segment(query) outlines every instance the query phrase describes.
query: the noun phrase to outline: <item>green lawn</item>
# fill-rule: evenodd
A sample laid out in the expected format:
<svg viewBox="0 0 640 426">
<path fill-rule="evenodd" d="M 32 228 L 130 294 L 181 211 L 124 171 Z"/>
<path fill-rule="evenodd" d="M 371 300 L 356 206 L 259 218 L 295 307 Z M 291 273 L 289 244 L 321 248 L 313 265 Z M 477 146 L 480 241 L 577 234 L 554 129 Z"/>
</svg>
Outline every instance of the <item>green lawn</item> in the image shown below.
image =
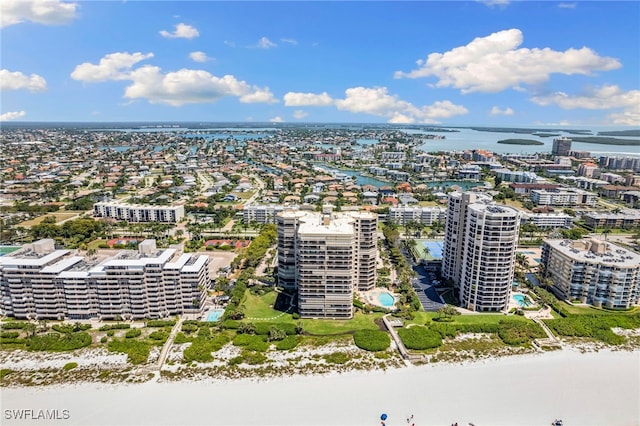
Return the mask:
<svg viewBox="0 0 640 426">
<path fill-rule="evenodd" d="M 261 296 L 257 296 L 252 294 L 247 291 L 246 295 L 246 299 L 244 303 L 244 312 L 246 318 L 260 318 L 269 319 L 270 322 L 293 322 L 291 314 L 289 313 L 282 315 L 282 311 L 276 310 L 272 307 L 278 295 L 274 290 Z"/>
<path fill-rule="evenodd" d="M 448 322 L 445 324 L 486 324 L 497 323 L 503 319 L 530 321 L 522 316 L 512 315 L 505 315 L 502 313 L 487 313 L 485 314 L 476 314 L 460 315 L 454 316 L 452 322 Z M 417 312 L 415 319 L 411 321 L 407 321 L 407 324 L 424 324 L 431 321 L 439 315 L 434 312 Z"/>
<path fill-rule="evenodd" d="M 343 333 L 363 329 L 378 329 L 378 327 L 374 322 L 375 319 L 382 317 L 382 313 L 365 314 L 361 313 L 356 313 L 353 319 L 348 320 L 302 319 L 294 320 L 291 314 L 287 313 L 283 315 L 281 311 L 275 310 L 271 307 L 275 301 L 277 296 L 277 292 L 270 292 L 260 296 L 252 295 L 247 290 L 246 299 L 244 303 L 245 322 L 256 321 L 249 318 L 263 318 L 275 323 L 294 323 L 301 322 L 305 331 L 314 334 L 327 335 Z"/>
<path fill-rule="evenodd" d="M 353 318 L 349 320 L 340 320 L 308 319 L 298 320 L 301 321 L 305 331 L 315 334 L 335 334 L 364 329 L 378 329 L 378 326 L 373 321 L 382 317 L 382 313 L 365 314 L 357 312 Z"/>
</svg>

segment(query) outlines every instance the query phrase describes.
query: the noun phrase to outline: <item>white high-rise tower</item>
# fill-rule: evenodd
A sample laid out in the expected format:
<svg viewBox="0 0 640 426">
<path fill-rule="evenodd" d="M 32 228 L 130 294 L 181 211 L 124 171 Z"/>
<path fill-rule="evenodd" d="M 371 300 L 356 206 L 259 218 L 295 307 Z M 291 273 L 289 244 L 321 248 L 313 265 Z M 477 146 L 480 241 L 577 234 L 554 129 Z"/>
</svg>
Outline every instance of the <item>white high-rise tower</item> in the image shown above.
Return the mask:
<svg viewBox="0 0 640 426">
<path fill-rule="evenodd" d="M 513 208 L 492 203 L 487 196 L 471 193 L 453 193 L 449 196 L 445 229 L 442 273 L 445 278 L 452 280 L 459 291 L 460 306 L 477 311 L 501 311 L 507 308 L 514 275 L 516 250 L 519 226 L 519 212 Z"/>
</svg>

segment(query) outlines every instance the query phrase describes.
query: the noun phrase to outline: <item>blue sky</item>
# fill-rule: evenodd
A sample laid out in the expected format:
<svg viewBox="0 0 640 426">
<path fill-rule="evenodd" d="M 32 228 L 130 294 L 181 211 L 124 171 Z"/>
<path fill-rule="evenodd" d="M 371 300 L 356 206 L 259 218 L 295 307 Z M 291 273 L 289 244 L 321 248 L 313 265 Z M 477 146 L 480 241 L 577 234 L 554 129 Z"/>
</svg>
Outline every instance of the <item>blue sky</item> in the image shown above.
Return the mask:
<svg viewBox="0 0 640 426">
<path fill-rule="evenodd" d="M 509 126 L 640 126 L 640 2 L 605 2 L 533 2 L 497 0 L 482 2 L 312 2 L 116 1 L 1 0 L 0 119 L 22 121 L 190 121 L 407 123 L 422 124 Z"/>
</svg>

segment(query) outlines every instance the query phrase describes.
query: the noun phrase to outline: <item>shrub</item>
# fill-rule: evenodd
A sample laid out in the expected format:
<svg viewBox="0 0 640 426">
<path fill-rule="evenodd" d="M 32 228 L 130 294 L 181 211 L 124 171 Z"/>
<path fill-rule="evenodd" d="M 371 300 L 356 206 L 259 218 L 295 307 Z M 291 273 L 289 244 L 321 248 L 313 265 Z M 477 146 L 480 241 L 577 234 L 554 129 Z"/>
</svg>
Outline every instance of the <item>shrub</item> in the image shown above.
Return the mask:
<svg viewBox="0 0 640 426">
<path fill-rule="evenodd" d="M 213 338 L 208 338 L 198 337 L 193 340 L 191 345 L 183 351 L 183 358 L 185 362 L 190 362 L 194 361 L 199 362 L 209 362 L 213 360 L 211 353 L 219 350 L 228 342 L 228 338 L 223 335 L 218 335 Z"/>
<path fill-rule="evenodd" d="M 27 328 L 31 324 L 27 322 L 8 321 L 10 322 L 4 322 L 1 324 L 1 328 L 5 330 L 16 329 L 23 329 Z"/>
<path fill-rule="evenodd" d="M 239 334 L 233 339 L 233 344 L 237 346 L 242 346 L 249 350 L 260 352 L 264 352 L 269 348 L 269 343 L 265 341 L 263 336 L 244 334 Z"/>
<path fill-rule="evenodd" d="M 137 340 L 120 340 L 116 339 L 109 342 L 107 346 L 110 351 L 123 353 L 127 354 L 129 362 L 136 365 L 145 363 L 149 356 L 150 348 L 150 344 Z"/>
<path fill-rule="evenodd" d="M 265 355 L 259 352 L 247 351 L 243 351 L 241 355 L 241 358 L 242 356 L 244 362 L 250 365 L 254 365 L 263 364 L 266 360 L 267 359 Z"/>
<path fill-rule="evenodd" d="M 139 329 L 131 329 L 126 332 L 125 337 L 128 339 L 139 337 L 142 333 L 143 332 Z"/>
<path fill-rule="evenodd" d="M 50 333 L 40 336 L 34 336 L 26 340 L 26 345 L 28 350 L 37 351 L 66 351 L 78 349 L 87 346 L 91 344 L 91 336 L 85 332 L 78 333 L 62 334 Z"/>
<path fill-rule="evenodd" d="M 176 324 L 176 320 L 150 320 L 146 322 L 146 326 L 149 327 L 165 327 L 169 326 L 172 327 Z"/>
<path fill-rule="evenodd" d="M 520 345 L 529 342 L 535 338 L 541 338 L 546 336 L 542 328 L 536 323 L 521 321 L 503 320 L 498 323 L 498 335 L 505 344 L 512 345 Z"/>
<path fill-rule="evenodd" d="M 610 329 L 613 327 L 619 327 L 627 329 L 640 328 L 640 314 L 630 315 L 609 314 L 605 315 L 582 315 L 550 320 L 544 320 L 550 329 L 559 335 L 566 336 L 583 337 L 592 338 L 608 344 L 615 345 L 624 343 L 626 339 L 622 336 L 616 334 Z"/>
<path fill-rule="evenodd" d="M 106 333 L 107 336 L 111 337 L 115 335 L 115 330 L 108 330 Z"/>
<path fill-rule="evenodd" d="M 415 327 L 399 329 L 398 333 L 405 346 L 409 349 L 417 350 L 421 350 L 438 347 L 442 345 L 442 337 L 437 331 L 421 326 L 413 326 Z"/>
<path fill-rule="evenodd" d="M 185 343 L 190 342 L 193 340 L 193 337 L 187 337 L 184 333 L 180 332 L 175 336 L 174 343 L 177 344 L 181 344 Z"/>
<path fill-rule="evenodd" d="M 18 337 L 20 333 L 15 331 L 10 331 L 12 332 L 4 332 L 0 333 L 0 338 L 7 339 L 14 339 Z"/>
<path fill-rule="evenodd" d="M 68 371 L 77 367 L 78 367 L 78 363 L 74 362 L 70 362 L 70 363 L 65 364 L 63 368 L 66 371 Z"/>
<path fill-rule="evenodd" d="M 99 328 L 99 331 L 104 331 L 122 329 L 128 329 L 130 328 L 130 324 L 118 323 L 114 324 L 106 324 Z"/>
<path fill-rule="evenodd" d="M 184 323 L 183 322 L 181 330 L 185 333 L 188 334 L 189 334 L 198 330 L 199 327 L 195 324 L 189 323 L 190 324 Z"/>
<path fill-rule="evenodd" d="M 296 312 L 292 314 L 292 319 L 296 320 L 300 319 L 300 314 Z"/>
<path fill-rule="evenodd" d="M 349 357 L 346 353 L 342 352 L 334 352 L 334 353 L 323 355 L 323 357 L 327 363 L 336 364 L 344 364 L 349 361 Z"/>
<path fill-rule="evenodd" d="M 221 324 L 223 328 L 228 329 L 236 330 L 239 329 L 241 323 L 240 322 L 235 320 L 228 319 L 224 321 Z"/>
<path fill-rule="evenodd" d="M 386 350 L 390 344 L 390 338 L 387 333 L 379 330 L 359 330 L 354 333 L 354 342 L 359 348 L 370 351 L 379 351 Z"/>
<path fill-rule="evenodd" d="M 163 343 L 167 340 L 168 336 L 168 333 L 163 330 L 156 330 L 149 334 L 149 338 L 153 340 L 158 341 L 158 343 Z"/>
<path fill-rule="evenodd" d="M 301 338 L 298 336 L 288 336 L 283 339 L 275 343 L 275 348 L 278 350 L 289 350 L 293 349 L 301 342 Z"/>
<path fill-rule="evenodd" d="M 107 336 L 103 336 L 100 341 L 102 343 L 106 343 L 108 342 L 108 338 Z"/>
<path fill-rule="evenodd" d="M 279 330 L 287 335 L 296 335 L 296 325 L 289 323 L 277 323 L 259 322 L 255 324 L 255 334 L 262 335 L 269 335 L 271 330 L 275 328 Z"/>
</svg>

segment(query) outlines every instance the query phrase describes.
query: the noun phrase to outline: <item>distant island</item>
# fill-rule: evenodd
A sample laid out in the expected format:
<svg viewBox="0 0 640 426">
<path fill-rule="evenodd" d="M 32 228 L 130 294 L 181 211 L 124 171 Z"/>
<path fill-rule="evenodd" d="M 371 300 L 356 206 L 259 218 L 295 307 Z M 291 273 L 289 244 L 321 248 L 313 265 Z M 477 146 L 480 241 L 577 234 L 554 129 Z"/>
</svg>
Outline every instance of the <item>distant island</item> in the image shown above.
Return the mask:
<svg viewBox="0 0 640 426">
<path fill-rule="evenodd" d="M 496 143 L 500 144 L 521 145 L 544 145 L 544 143 L 539 141 L 526 139 L 504 139 L 506 140 L 501 140 Z"/>
<path fill-rule="evenodd" d="M 611 137 L 571 137 L 572 141 L 576 142 L 607 145 L 617 145 L 636 146 L 640 146 L 640 140 L 628 139 L 623 139 Z"/>
<path fill-rule="evenodd" d="M 632 130 L 612 131 L 598 132 L 598 136 L 631 136 L 640 137 L 640 129 L 630 129 Z"/>
<path fill-rule="evenodd" d="M 489 132 L 502 133 L 534 134 L 547 133 L 551 131 L 556 132 L 563 132 L 571 134 L 582 135 L 590 135 L 593 133 L 589 130 L 561 129 L 518 128 L 489 127 L 466 127 L 472 130 Z"/>
<path fill-rule="evenodd" d="M 556 133 L 533 133 L 534 136 L 541 137 L 557 137 L 561 135 L 557 133 Z"/>
</svg>

